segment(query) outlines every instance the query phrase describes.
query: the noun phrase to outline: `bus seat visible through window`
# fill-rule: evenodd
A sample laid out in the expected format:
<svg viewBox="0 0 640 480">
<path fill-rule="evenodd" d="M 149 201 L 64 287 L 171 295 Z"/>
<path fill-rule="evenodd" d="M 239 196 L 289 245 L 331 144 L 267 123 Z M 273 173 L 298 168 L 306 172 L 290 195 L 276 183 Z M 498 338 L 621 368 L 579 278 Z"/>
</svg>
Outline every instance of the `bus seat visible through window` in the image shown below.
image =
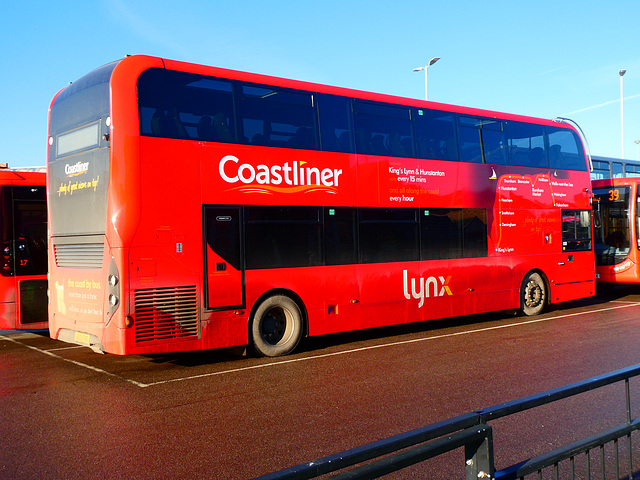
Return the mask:
<svg viewBox="0 0 640 480">
<path fill-rule="evenodd" d="M 212 118 L 206 115 L 201 117 L 198 123 L 197 131 L 199 140 L 206 141 L 215 141 L 215 134 L 213 126 Z"/>
</svg>

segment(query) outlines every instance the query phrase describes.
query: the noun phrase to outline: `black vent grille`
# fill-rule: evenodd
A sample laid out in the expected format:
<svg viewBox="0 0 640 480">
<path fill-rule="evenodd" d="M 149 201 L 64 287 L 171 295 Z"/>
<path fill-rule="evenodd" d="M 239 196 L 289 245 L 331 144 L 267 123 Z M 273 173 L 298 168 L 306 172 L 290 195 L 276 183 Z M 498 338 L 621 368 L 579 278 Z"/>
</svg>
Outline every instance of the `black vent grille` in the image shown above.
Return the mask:
<svg viewBox="0 0 640 480">
<path fill-rule="evenodd" d="M 182 286 L 151 289 L 141 289 L 135 291 L 135 338 L 137 343 L 188 338 L 198 338 L 199 334 L 198 304 L 196 286 Z"/>
</svg>

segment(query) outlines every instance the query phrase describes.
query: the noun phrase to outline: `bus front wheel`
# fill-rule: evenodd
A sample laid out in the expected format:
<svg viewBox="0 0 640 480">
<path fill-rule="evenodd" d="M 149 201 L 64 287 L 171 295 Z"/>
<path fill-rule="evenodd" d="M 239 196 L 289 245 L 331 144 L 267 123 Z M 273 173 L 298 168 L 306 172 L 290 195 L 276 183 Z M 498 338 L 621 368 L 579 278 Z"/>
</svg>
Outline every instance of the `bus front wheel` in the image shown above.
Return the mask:
<svg viewBox="0 0 640 480">
<path fill-rule="evenodd" d="M 524 314 L 528 316 L 531 316 L 540 314 L 544 308 L 546 300 L 546 285 L 540 274 L 533 272 L 527 275 L 524 280 L 521 289 L 521 309 Z"/>
<path fill-rule="evenodd" d="M 253 317 L 251 329 L 252 342 L 255 350 L 259 355 L 271 357 L 286 355 L 292 352 L 298 344 L 302 336 L 303 330 L 302 314 L 297 303 L 287 296 L 283 295 L 274 295 L 266 299 L 258 306 Z"/>
</svg>

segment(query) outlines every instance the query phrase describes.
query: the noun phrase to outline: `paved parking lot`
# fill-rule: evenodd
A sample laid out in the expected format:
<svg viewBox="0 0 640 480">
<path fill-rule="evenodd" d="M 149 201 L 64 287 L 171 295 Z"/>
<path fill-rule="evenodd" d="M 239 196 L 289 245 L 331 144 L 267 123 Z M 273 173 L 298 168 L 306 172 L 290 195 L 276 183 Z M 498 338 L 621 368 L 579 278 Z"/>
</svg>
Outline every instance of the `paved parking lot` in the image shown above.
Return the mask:
<svg viewBox="0 0 640 480">
<path fill-rule="evenodd" d="M 470 411 L 640 363 L 640 295 L 624 289 L 610 295 L 568 304 L 538 317 L 515 317 L 501 313 L 313 339 L 293 356 L 276 359 L 246 357 L 227 351 L 124 357 L 97 354 L 89 349 L 52 340 L 43 332 L 0 331 L 0 426 L 0 478 L 201 478 L 240 479 L 253 477 Z M 594 418 L 582 418 L 569 433 L 564 423 L 554 424 L 548 412 L 524 428 L 538 429 L 542 422 L 552 442 L 558 442 L 619 414 L 605 399 L 590 402 L 589 409 Z M 503 457 L 522 455 L 526 447 L 505 428 L 496 439 L 496 446 L 505 450 Z"/>
</svg>

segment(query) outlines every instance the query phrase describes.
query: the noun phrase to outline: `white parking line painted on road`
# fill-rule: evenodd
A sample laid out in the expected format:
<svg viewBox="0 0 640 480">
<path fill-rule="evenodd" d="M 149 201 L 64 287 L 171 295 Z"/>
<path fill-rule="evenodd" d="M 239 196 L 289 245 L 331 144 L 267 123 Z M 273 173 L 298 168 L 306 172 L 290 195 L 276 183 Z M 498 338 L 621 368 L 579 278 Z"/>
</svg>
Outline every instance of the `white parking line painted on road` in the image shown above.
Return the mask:
<svg viewBox="0 0 640 480">
<path fill-rule="evenodd" d="M 446 338 L 483 332 L 544 322 L 564 318 L 619 309 L 636 306 L 640 306 L 640 303 L 630 303 L 628 304 L 606 308 L 543 318 L 538 318 L 527 321 L 489 327 L 428 337 L 357 348 L 343 351 L 324 354 L 301 358 L 281 360 L 275 362 L 209 373 L 161 381 L 145 384 L 145 386 L 155 386 L 189 380 L 216 376 L 282 365 L 331 357 L 341 355 L 351 354 L 374 349 L 385 348 Z"/>
<path fill-rule="evenodd" d="M 102 369 L 80 362 L 62 357 L 50 351 L 41 349 L 13 339 L 7 336 L 0 336 L 0 340 L 6 340 L 54 358 L 59 359 L 77 366 L 94 371 L 98 373 L 123 380 L 139 387 L 147 387 L 149 385 L 111 373 Z"/>
<path fill-rule="evenodd" d="M 90 348 L 90 347 L 83 345 L 71 345 L 73 346 L 54 348 L 48 349 L 47 352 L 53 352 L 69 350 L 80 349 L 86 348 Z"/>
<path fill-rule="evenodd" d="M 537 318 L 526 321 L 439 335 L 421 338 L 387 343 L 324 354 L 292 359 L 285 359 L 267 363 L 196 375 L 148 383 L 141 382 L 114 374 L 102 369 L 80 362 L 63 357 L 51 352 L 55 350 L 62 350 L 67 348 L 44 350 L 21 342 L 0 334 L 0 340 L 6 340 L 26 347 L 33 350 L 95 372 L 119 379 L 141 388 L 145 388 L 179 382 L 223 375 L 307 361 L 315 360 L 337 356 L 358 353 L 364 351 L 435 340 L 490 331 L 539 323 L 565 318 L 608 311 L 625 308 L 640 306 L 639 302 L 616 302 L 624 304 L 617 306 L 541 318 Z"/>
</svg>

